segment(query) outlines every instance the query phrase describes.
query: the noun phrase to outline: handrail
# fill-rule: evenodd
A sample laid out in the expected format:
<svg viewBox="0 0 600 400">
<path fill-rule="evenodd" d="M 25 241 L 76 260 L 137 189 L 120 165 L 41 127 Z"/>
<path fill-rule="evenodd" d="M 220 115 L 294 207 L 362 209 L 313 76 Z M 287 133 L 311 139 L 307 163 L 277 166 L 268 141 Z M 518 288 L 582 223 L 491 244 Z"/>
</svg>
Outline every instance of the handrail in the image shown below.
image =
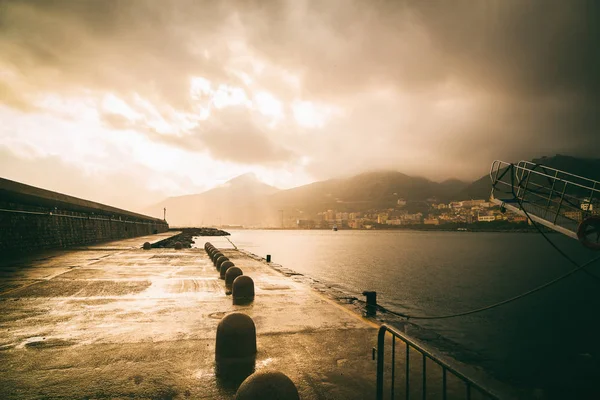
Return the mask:
<svg viewBox="0 0 600 400">
<path fill-rule="evenodd" d="M 472 387 L 488 398 L 493 399 L 500 399 L 499 395 L 493 392 L 491 388 L 486 388 L 484 384 L 478 382 L 473 378 L 467 376 L 432 352 L 422 346 L 417 342 L 408 336 L 384 324 L 380 328 L 378 332 L 377 353 L 377 370 L 376 395 L 377 400 L 383 400 L 384 396 L 384 359 L 385 341 L 386 333 L 392 334 L 392 360 L 391 397 L 393 400 L 395 393 L 395 349 L 396 339 L 398 339 L 406 344 L 405 387 L 405 399 L 409 399 L 410 395 L 410 350 L 411 348 L 417 351 L 421 354 L 423 363 L 422 372 L 422 398 L 426 399 L 427 377 L 426 359 L 429 359 L 439 365 L 442 369 L 442 391 L 443 399 L 447 399 L 447 374 L 450 373 L 464 382 L 466 391 L 466 397 L 468 400 L 471 396 Z"/>
<path fill-rule="evenodd" d="M 522 161 L 516 164 L 495 160 L 492 164 L 490 171 L 490 178 L 492 182 L 491 201 L 505 209 L 525 216 L 530 220 L 578 240 L 585 246 L 600 251 L 600 239 L 598 235 L 600 199 L 600 182 L 543 165 L 526 161 Z"/>
<path fill-rule="evenodd" d="M 538 176 L 542 176 L 550 179 L 570 185 L 574 185 L 583 189 L 590 190 L 600 193 L 600 189 L 591 188 L 587 186 L 563 179 L 555 176 L 549 175 L 539 171 L 520 165 L 522 163 L 517 164 L 513 164 L 498 160 L 496 160 L 492 163 L 492 167 L 490 171 L 490 177 L 492 178 L 492 182 L 495 183 L 499 182 L 506 183 L 495 179 L 492 177 L 492 173 L 494 170 L 498 171 L 503 168 L 507 168 L 512 166 L 515 169 L 522 172 L 533 172 Z M 587 178 L 582 177 L 562 171 L 551 168 L 544 165 L 540 165 L 547 169 L 551 169 L 566 175 L 568 175 L 596 184 L 600 185 L 600 182 Z M 496 166 L 497 162 L 499 164 Z"/>
<path fill-rule="evenodd" d="M 598 184 L 599 182 L 592 179 L 574 174 L 554 168 L 548 166 L 543 164 L 537 164 L 530 161 L 521 160 L 516 166 L 528 169 L 532 169 L 538 166 L 542 167 L 546 170 L 550 170 L 554 172 L 560 173 L 566 175 L 592 183 L 594 183 Z M 528 167 L 528 165 L 532 165 L 534 167 Z"/>
</svg>

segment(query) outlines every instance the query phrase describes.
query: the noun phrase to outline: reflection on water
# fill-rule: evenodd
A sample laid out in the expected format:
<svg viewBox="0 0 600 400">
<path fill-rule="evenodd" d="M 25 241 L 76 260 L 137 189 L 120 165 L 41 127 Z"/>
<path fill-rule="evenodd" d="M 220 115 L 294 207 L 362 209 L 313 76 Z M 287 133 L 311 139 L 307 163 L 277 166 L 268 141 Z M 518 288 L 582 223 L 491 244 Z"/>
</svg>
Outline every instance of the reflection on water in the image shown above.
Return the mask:
<svg viewBox="0 0 600 400">
<path fill-rule="evenodd" d="M 365 290 L 377 290 L 378 302 L 391 309 L 414 315 L 439 315 L 478 308 L 514 296 L 548 281 L 573 268 L 537 234 L 501 233 L 374 231 L 263 231 L 241 230 L 232 232 L 231 239 L 238 247 L 262 256 L 271 254 L 274 262 L 332 285 L 357 297 Z M 589 380 L 590 364 L 597 365 L 596 358 L 599 349 L 596 341 L 597 313 L 600 300 L 598 283 L 583 273 L 578 273 L 568 279 L 546 290 L 516 302 L 487 312 L 454 319 L 419 321 L 419 325 L 434 331 L 464 350 L 464 358 L 474 351 L 480 364 L 501 378 L 534 387 L 566 379 Z M 597 254 L 584 249 L 574 240 L 555 234 L 550 236 L 559 246 L 581 263 Z M 600 276 L 600 264 L 589 268 Z"/>
</svg>

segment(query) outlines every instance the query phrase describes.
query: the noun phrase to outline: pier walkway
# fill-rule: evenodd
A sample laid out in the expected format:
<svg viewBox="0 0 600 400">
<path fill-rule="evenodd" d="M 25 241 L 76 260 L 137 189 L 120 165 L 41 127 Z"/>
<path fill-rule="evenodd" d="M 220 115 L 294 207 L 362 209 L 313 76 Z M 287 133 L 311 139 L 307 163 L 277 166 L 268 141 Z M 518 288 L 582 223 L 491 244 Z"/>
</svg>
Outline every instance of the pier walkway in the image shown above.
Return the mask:
<svg viewBox="0 0 600 400">
<path fill-rule="evenodd" d="M 302 399 L 361 399 L 374 397 L 376 377 L 375 361 L 371 360 L 371 348 L 376 345 L 377 327 L 309 287 L 232 248 L 222 252 L 255 281 L 256 297 L 251 305 L 233 305 L 210 259 L 203 249 L 141 249 L 143 242 L 162 240 L 178 232 L 167 232 L 162 234 L 124 240 L 65 251 L 55 251 L 19 260 L 0 261 L 0 387 L 3 399 L 232 399 L 236 389 L 215 378 L 214 359 L 216 328 L 221 318 L 229 312 L 240 311 L 252 317 L 257 328 L 257 347 L 256 370 L 280 370 L 295 382 Z M 218 247 L 226 247 L 224 238 L 207 238 Z"/>
</svg>

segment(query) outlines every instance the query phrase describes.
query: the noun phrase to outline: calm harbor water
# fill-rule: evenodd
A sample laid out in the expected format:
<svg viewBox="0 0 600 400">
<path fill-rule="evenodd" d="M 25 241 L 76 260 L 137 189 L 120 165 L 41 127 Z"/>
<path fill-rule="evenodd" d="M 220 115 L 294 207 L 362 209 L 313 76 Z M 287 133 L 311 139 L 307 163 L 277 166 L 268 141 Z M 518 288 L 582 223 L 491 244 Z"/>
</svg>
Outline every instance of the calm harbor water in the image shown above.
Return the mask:
<svg viewBox="0 0 600 400">
<path fill-rule="evenodd" d="M 377 290 L 379 303 L 390 309 L 412 315 L 440 315 L 464 311 L 488 305 L 519 294 L 542 284 L 574 268 L 545 242 L 539 234 L 523 233 L 422 232 L 408 231 L 298 231 L 232 230 L 230 239 L 239 247 L 261 256 L 271 253 L 273 261 L 361 298 L 363 290 Z M 474 315 L 442 320 L 411 320 L 418 325 L 435 332 L 456 345 L 453 354 L 464 361 L 476 363 L 498 378 L 516 385 L 531 388 L 571 387 L 584 387 L 598 377 L 598 318 L 600 302 L 600 282 L 580 272 L 551 287 L 513 303 Z M 586 250 L 577 241 L 553 233 L 550 238 L 580 263 L 598 255 Z M 600 262 L 589 269 L 600 276 Z"/>
</svg>

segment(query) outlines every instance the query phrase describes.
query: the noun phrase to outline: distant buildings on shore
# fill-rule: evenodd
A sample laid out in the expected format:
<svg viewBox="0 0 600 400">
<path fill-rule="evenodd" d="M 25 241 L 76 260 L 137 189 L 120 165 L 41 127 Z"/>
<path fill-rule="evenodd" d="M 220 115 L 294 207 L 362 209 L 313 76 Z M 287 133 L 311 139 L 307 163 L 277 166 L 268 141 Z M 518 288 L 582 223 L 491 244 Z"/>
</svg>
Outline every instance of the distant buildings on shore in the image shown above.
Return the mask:
<svg viewBox="0 0 600 400">
<path fill-rule="evenodd" d="M 308 229 L 320 229 L 331 228 L 335 225 L 339 228 L 354 229 L 391 228 L 410 225 L 434 225 L 487 223 L 499 221 L 516 224 L 529 222 L 525 216 L 507 211 L 484 199 L 472 199 L 447 203 L 437 202 L 433 198 L 423 202 L 418 202 L 418 207 L 410 207 L 411 203 L 399 198 L 395 207 L 386 209 L 375 209 L 364 212 L 340 212 L 331 209 L 320 212 L 312 219 L 296 219 L 296 226 L 287 226 Z M 592 211 L 594 206 L 584 199 L 581 205 L 581 211 L 564 212 L 565 217 L 578 221 L 582 219 L 583 211 Z M 414 210 L 419 207 L 419 212 Z"/>
<path fill-rule="evenodd" d="M 375 209 L 364 212 L 341 212 L 331 209 L 321 211 L 312 219 L 297 219 L 294 227 L 305 229 L 318 229 L 333 228 L 334 225 L 340 228 L 353 229 L 366 229 L 412 225 L 441 225 L 451 223 L 458 223 L 469 224 L 479 222 L 506 221 L 513 223 L 527 222 L 526 218 L 509 212 L 502 212 L 500 208 L 483 199 L 475 199 L 446 203 L 432 202 L 426 201 L 419 204 L 420 211 L 411 210 L 407 201 L 399 198 L 395 207 L 386 209 Z"/>
<path fill-rule="evenodd" d="M 294 229 L 332 229 L 336 227 L 340 229 L 391 229 L 409 226 L 442 226 L 448 224 L 460 225 L 471 224 L 483 224 L 497 222 L 503 222 L 507 224 L 527 224 L 528 220 L 525 216 L 502 209 L 490 201 L 482 199 L 473 199 L 444 203 L 434 199 L 428 199 L 424 201 L 407 201 L 399 198 L 393 208 L 373 209 L 365 211 L 341 211 L 334 209 L 323 210 L 310 216 L 298 209 L 296 215 L 290 215 L 285 219 L 281 218 L 281 224 L 273 228 Z M 583 199 L 579 211 L 565 211 L 560 214 L 575 221 L 581 221 L 585 213 L 590 212 L 596 215 L 600 214 L 599 210 L 594 209 L 593 205 L 589 199 Z M 260 226 L 261 229 L 268 226 Z"/>
</svg>

